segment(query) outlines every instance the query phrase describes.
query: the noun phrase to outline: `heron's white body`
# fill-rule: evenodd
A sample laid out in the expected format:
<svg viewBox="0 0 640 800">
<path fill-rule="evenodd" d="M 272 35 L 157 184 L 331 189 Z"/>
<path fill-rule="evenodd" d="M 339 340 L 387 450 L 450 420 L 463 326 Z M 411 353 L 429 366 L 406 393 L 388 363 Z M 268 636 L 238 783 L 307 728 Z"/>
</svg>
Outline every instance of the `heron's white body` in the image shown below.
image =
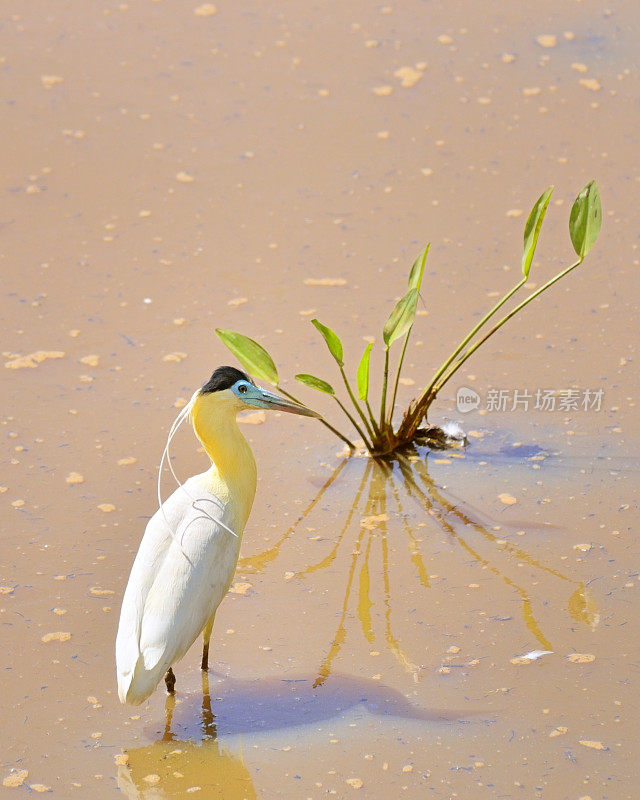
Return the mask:
<svg viewBox="0 0 640 800">
<path fill-rule="evenodd" d="M 256 490 L 256 465 L 250 448 L 236 425 L 237 402 L 218 393 L 214 414 L 205 400 L 198 399 L 191 410 L 191 418 L 196 432 L 212 461 L 211 469 L 191 478 L 171 495 L 149 521 L 134 562 L 124 597 L 116 643 L 116 661 L 119 699 L 123 702 L 139 704 L 147 698 L 170 667 L 181 659 L 215 614 L 232 581 L 238 558 L 242 534 L 250 512 Z"/>
</svg>

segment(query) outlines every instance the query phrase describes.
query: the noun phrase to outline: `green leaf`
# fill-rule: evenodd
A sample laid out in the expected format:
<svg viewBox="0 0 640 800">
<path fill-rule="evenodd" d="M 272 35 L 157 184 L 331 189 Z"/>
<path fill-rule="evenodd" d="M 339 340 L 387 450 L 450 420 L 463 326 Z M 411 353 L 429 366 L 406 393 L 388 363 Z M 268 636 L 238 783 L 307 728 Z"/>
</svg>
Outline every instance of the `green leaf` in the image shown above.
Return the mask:
<svg viewBox="0 0 640 800">
<path fill-rule="evenodd" d="M 593 179 L 585 186 L 576 199 L 571 210 L 569 225 L 571 239 L 577 255 L 582 259 L 587 255 L 597 238 L 601 227 L 602 213 L 599 191 L 596 183 Z"/>
<path fill-rule="evenodd" d="M 343 359 L 343 347 L 340 339 L 335 332 L 314 318 L 310 321 L 322 335 L 326 343 L 329 350 L 341 368 L 344 364 Z"/>
<path fill-rule="evenodd" d="M 383 338 L 387 349 L 396 340 L 404 335 L 411 327 L 415 317 L 418 295 L 418 290 L 412 287 L 398 302 L 391 313 L 383 329 Z"/>
<path fill-rule="evenodd" d="M 295 379 L 301 383 L 309 387 L 330 395 L 335 395 L 335 392 L 333 388 L 328 382 L 309 374 L 302 373 L 295 375 Z"/>
<path fill-rule="evenodd" d="M 551 186 L 538 198 L 531 211 L 527 220 L 524 232 L 524 247 L 522 261 L 522 270 L 524 278 L 528 278 L 539 235 L 553 190 L 554 186 Z"/>
<path fill-rule="evenodd" d="M 368 343 L 359 364 L 357 371 L 357 381 L 358 395 L 360 400 L 365 401 L 368 399 L 369 382 L 369 373 L 370 355 L 373 343 Z"/>
<path fill-rule="evenodd" d="M 274 386 L 278 386 L 279 382 L 277 369 L 272 358 L 262 346 L 252 339 L 234 331 L 216 328 L 215 332 L 223 342 L 251 375 Z"/>
<path fill-rule="evenodd" d="M 410 289 L 414 288 L 419 292 L 420 290 L 427 257 L 431 243 L 428 243 L 413 263 L 408 280 L 408 288 Z"/>
</svg>

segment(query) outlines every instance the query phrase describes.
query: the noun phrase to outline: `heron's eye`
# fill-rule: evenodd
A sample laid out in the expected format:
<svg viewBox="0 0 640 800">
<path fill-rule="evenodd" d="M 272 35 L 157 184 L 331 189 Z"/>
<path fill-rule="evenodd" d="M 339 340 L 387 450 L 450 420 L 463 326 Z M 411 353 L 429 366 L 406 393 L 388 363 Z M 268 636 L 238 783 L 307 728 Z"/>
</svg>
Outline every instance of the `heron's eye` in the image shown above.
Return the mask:
<svg viewBox="0 0 640 800">
<path fill-rule="evenodd" d="M 240 384 L 238 387 L 238 392 L 242 394 L 244 394 L 247 392 L 247 388 L 246 384 Z"/>
</svg>

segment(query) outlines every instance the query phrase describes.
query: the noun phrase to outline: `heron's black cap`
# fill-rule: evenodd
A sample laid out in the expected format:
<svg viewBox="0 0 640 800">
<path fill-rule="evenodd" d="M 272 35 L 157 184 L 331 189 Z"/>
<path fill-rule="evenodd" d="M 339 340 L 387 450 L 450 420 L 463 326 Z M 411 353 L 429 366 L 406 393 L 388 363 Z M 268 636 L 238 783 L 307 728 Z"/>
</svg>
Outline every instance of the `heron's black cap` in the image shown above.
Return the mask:
<svg viewBox="0 0 640 800">
<path fill-rule="evenodd" d="M 221 366 L 214 371 L 211 377 L 202 387 L 200 391 L 202 394 L 225 390 L 231 387 L 239 380 L 244 380 L 253 384 L 253 380 L 243 372 L 231 366 Z"/>
</svg>

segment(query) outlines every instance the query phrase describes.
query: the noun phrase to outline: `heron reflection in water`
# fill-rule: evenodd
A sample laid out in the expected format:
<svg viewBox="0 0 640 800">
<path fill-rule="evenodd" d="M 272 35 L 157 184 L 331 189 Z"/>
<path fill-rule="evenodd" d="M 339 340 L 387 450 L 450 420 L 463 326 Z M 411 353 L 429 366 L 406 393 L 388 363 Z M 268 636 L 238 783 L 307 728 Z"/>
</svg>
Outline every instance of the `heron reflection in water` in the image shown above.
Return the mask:
<svg viewBox="0 0 640 800">
<path fill-rule="evenodd" d="M 203 798 L 256 798 L 248 769 L 242 757 L 241 742 L 266 742 L 266 752 L 274 746 L 273 733 L 277 737 L 287 730 L 290 741 L 292 729 L 300 732 L 296 736 L 321 737 L 328 721 L 333 726 L 361 720 L 369 732 L 373 725 L 380 726 L 384 736 L 389 734 L 389 723 L 406 731 L 408 723 L 450 725 L 488 716 L 483 711 L 424 708 L 412 702 L 401 692 L 375 680 L 334 673 L 327 686 L 315 687 L 313 674 L 247 678 L 224 677 L 215 683 L 213 703 L 209 686 L 209 675 L 202 672 L 202 696 L 194 691 L 178 703 L 173 695 L 166 698 L 164 731 L 155 744 L 126 750 L 119 758 L 118 786 L 130 798 L 182 798 L 193 784 L 201 788 Z M 254 753 L 253 747 L 246 745 L 247 752 Z"/>
<path fill-rule="evenodd" d="M 208 800 L 254 800 L 257 796 L 250 773 L 241 755 L 218 741 L 215 719 L 212 709 L 207 673 L 202 672 L 202 702 L 200 716 L 200 731 L 195 739 L 178 739 L 172 731 L 173 714 L 176 700 L 172 695 L 166 698 L 166 724 L 162 737 L 152 744 L 126 750 L 119 760 L 117 779 L 118 787 L 129 800 L 140 800 L 147 797 L 175 800 L 186 796 L 189 789 L 196 791 L 193 787 L 199 787 L 198 794 Z"/>
</svg>

